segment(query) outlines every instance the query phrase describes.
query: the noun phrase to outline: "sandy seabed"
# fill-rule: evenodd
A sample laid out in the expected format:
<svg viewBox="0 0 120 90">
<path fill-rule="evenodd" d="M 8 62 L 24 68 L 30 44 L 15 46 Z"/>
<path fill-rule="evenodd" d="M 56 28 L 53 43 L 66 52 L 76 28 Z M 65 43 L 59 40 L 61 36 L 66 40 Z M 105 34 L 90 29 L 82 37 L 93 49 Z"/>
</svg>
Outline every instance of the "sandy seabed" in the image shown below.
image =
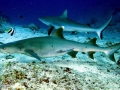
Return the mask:
<svg viewBox="0 0 120 90">
<path fill-rule="evenodd" d="M 1 90 L 120 90 L 120 67 L 115 64 L 106 63 L 91 61 L 86 61 L 77 59 L 75 60 L 60 60 L 49 63 L 44 61 L 35 63 L 36 62 L 26 63 L 12 62 L 4 63 L 0 75 L 0 86 Z"/>
</svg>

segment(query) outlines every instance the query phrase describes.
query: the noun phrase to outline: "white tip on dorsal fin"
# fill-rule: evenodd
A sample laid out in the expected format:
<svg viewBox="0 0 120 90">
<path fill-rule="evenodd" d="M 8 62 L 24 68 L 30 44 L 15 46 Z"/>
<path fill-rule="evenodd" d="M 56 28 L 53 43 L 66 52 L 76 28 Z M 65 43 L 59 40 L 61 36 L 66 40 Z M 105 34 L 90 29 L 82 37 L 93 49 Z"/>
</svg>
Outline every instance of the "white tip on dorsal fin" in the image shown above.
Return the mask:
<svg viewBox="0 0 120 90">
<path fill-rule="evenodd" d="M 56 30 L 51 36 L 58 37 L 64 39 L 63 34 L 63 32 L 64 26 L 62 26 Z"/>
<path fill-rule="evenodd" d="M 64 29 L 64 26 L 61 26 L 62 29 Z"/>
<path fill-rule="evenodd" d="M 66 9 L 60 17 L 63 18 L 67 18 L 67 11 Z"/>
</svg>

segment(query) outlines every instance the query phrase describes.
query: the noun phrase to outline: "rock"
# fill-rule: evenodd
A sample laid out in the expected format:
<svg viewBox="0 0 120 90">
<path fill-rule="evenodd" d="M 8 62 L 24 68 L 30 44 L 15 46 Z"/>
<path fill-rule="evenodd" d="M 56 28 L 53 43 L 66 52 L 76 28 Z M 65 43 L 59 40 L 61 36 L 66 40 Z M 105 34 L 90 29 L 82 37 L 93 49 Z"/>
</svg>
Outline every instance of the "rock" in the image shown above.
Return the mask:
<svg viewBox="0 0 120 90">
<path fill-rule="evenodd" d="M 12 55 L 8 55 L 4 58 L 9 59 L 13 59 L 15 57 Z"/>
<path fill-rule="evenodd" d="M 32 30 L 39 30 L 40 28 L 40 27 L 35 25 L 35 24 L 32 23 L 28 25 L 28 29 L 29 28 Z"/>
</svg>

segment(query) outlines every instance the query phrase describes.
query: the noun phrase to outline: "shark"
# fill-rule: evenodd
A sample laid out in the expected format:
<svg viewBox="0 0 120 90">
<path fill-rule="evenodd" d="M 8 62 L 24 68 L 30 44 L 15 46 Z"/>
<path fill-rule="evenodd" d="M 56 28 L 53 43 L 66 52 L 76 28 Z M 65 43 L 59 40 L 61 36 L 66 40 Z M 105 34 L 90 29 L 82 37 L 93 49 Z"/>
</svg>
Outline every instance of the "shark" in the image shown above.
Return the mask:
<svg viewBox="0 0 120 90">
<path fill-rule="evenodd" d="M 67 18 L 67 10 L 65 10 L 61 16 L 48 16 L 40 17 L 39 20 L 43 23 L 51 27 L 48 28 L 52 28 L 48 30 L 50 30 L 48 34 L 50 34 L 52 31 L 53 27 L 57 29 L 58 28 L 62 26 L 66 27 L 64 29 L 64 31 L 69 31 L 84 32 L 96 32 L 100 39 L 101 38 L 102 39 L 103 38 L 102 33 L 103 31 L 107 26 L 110 22 L 112 18 L 112 16 L 107 20 L 108 21 L 104 23 L 104 24 L 97 28 L 93 28 L 89 25 L 84 25 L 74 21 Z"/>
<path fill-rule="evenodd" d="M 109 58 L 110 59 L 113 61 L 115 61 L 114 53 L 119 49 L 120 49 L 120 43 L 114 45 L 109 47 L 100 47 L 96 44 L 96 40 L 98 39 L 94 38 L 92 39 L 87 43 L 82 43 L 70 40 L 65 39 L 63 36 L 63 29 L 64 29 L 63 27 L 59 27 L 51 36 L 37 37 L 29 38 L 25 39 L 12 42 L 7 43 L 5 44 L 1 44 L 0 47 L 0 52 L 5 53 L 13 54 L 14 53 L 19 53 L 27 55 L 35 58 L 39 60 L 41 60 L 41 58 L 44 58 L 58 56 L 66 54 L 68 54 L 73 57 L 76 57 L 76 55 L 78 52 L 82 52 L 87 54 L 91 59 L 94 59 L 94 55 L 92 55 L 96 52 L 102 52 L 106 54 Z"/>
</svg>

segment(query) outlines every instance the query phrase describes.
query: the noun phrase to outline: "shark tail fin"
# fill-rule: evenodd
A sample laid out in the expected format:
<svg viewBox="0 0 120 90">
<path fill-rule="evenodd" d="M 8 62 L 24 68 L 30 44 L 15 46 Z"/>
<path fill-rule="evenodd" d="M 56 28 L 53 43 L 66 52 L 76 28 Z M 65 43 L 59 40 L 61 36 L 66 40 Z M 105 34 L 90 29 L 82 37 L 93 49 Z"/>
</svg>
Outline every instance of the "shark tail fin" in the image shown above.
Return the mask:
<svg viewBox="0 0 120 90">
<path fill-rule="evenodd" d="M 102 33 L 103 31 L 110 22 L 112 18 L 112 15 L 109 20 L 101 26 L 98 28 L 97 29 L 96 33 L 98 34 L 99 38 L 103 39 L 101 38 L 103 38 Z"/>
<path fill-rule="evenodd" d="M 120 49 L 120 43 L 119 43 L 117 44 L 116 44 L 110 47 L 108 47 L 106 51 L 105 50 L 105 54 L 109 57 L 110 60 L 115 61 L 116 61 L 114 55 L 115 52 Z"/>
</svg>

